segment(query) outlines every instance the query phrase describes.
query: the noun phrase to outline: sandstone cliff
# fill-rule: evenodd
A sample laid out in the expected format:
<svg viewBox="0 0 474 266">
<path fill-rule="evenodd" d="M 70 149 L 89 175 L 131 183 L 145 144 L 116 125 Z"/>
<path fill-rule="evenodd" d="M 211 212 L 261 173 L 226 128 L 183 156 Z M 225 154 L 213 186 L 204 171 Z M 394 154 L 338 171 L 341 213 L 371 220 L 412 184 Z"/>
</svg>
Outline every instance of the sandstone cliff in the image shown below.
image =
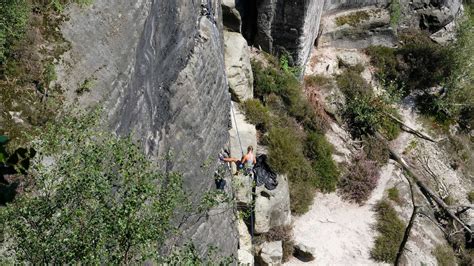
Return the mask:
<svg viewBox="0 0 474 266">
<path fill-rule="evenodd" d="M 163 170 L 183 172 L 185 186 L 195 203 L 214 185 L 213 173 L 216 164 L 204 168 L 206 161 L 215 162 L 219 151 L 228 141 L 228 128 L 230 101 L 225 72 L 222 23 L 220 1 L 191 1 L 185 0 L 171 1 L 118 1 L 104 0 L 96 2 L 86 10 L 72 8 L 69 12 L 70 19 L 61 27 L 65 38 L 71 42 L 72 48 L 63 58 L 59 74 L 59 83 L 63 86 L 69 102 L 76 102 L 81 106 L 101 105 L 105 106 L 108 127 L 122 136 L 130 134 L 141 143 L 147 153 L 163 161 Z M 224 255 L 235 254 L 237 242 L 234 231 L 232 209 L 223 213 L 211 214 L 207 218 L 193 217 L 183 229 L 183 239 L 194 240 L 204 252 L 211 244 L 220 248 Z M 81 94 L 76 92 L 86 79 L 92 81 L 88 92 Z M 163 160 L 165 156 L 170 160 Z"/>
</svg>

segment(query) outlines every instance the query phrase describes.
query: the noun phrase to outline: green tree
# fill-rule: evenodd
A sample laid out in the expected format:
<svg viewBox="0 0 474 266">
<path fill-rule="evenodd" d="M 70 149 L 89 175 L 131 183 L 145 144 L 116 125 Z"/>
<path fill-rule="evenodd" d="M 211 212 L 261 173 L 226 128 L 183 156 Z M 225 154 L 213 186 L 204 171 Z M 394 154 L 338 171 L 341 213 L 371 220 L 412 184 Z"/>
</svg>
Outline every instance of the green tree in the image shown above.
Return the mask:
<svg viewBox="0 0 474 266">
<path fill-rule="evenodd" d="M 177 208 L 181 206 L 185 197 L 181 187 L 181 175 L 174 173 L 164 174 L 157 172 L 155 166 L 129 138 L 121 138 L 98 129 L 96 115 L 64 118 L 59 124 L 50 124 L 42 134 L 41 139 L 31 142 L 38 155 L 33 159 L 28 178 L 29 182 L 24 191 L 15 201 L 0 209 L 0 216 L 3 226 L 4 240 L 1 245 L 3 249 L 9 251 L 15 261 L 37 264 L 52 264 L 75 263 L 94 264 L 109 263 L 114 264 L 142 262 L 149 259 L 154 260 L 159 259 L 157 250 L 167 237 L 174 232 L 171 219 Z"/>
</svg>

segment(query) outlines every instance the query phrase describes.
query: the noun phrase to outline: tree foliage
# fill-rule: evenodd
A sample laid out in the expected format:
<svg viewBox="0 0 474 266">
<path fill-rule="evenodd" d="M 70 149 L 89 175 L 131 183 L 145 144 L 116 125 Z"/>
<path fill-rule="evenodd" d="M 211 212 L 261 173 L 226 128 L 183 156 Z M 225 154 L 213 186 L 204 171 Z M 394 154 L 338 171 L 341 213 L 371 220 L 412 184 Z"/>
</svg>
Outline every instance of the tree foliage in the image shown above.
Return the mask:
<svg viewBox="0 0 474 266">
<path fill-rule="evenodd" d="M 15 201 L 0 209 L 0 214 L 5 236 L 2 246 L 17 262 L 26 262 L 36 264 L 53 264 L 76 263 L 94 264 L 109 263 L 115 264 L 141 262 L 150 259 L 157 259 L 158 248 L 173 231 L 170 221 L 176 208 L 183 203 L 184 195 L 181 188 L 181 175 L 174 173 L 164 174 L 157 172 L 155 167 L 130 138 L 121 138 L 97 129 L 97 116 L 65 117 L 59 124 L 50 124 L 41 135 L 41 139 L 33 142 L 33 148 L 38 152 L 30 168 L 26 190 Z"/>
</svg>

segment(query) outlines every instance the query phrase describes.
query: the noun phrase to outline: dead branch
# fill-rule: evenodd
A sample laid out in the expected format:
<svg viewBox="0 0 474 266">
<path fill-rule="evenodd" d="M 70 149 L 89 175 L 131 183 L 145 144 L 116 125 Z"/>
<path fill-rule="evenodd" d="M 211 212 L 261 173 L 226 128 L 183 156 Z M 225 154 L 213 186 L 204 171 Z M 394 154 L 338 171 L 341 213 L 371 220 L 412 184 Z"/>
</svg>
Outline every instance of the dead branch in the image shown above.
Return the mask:
<svg viewBox="0 0 474 266">
<path fill-rule="evenodd" d="M 384 112 L 383 112 L 384 114 L 396 122 L 401 125 L 402 130 L 404 130 L 404 131 L 412 134 L 420 138 L 427 140 L 431 142 L 439 142 L 435 140 L 431 138 L 431 137 L 424 133 L 414 129 L 406 124 L 402 121 L 397 118 L 391 114 Z"/>
<path fill-rule="evenodd" d="M 438 206 L 443 209 L 446 214 L 459 224 L 471 235 L 473 235 L 473 232 L 469 226 L 467 225 L 458 217 L 452 212 L 447 204 L 440 198 L 426 185 L 421 181 L 421 179 L 401 157 L 398 153 L 391 148 L 389 148 L 390 153 L 393 159 L 399 163 L 408 175 L 417 185 L 424 194 L 430 198 L 435 201 Z M 380 141 L 386 141 L 380 133 L 376 133 L 376 135 Z"/>
<path fill-rule="evenodd" d="M 413 186 L 411 181 L 410 178 L 405 175 L 404 175 L 407 180 L 409 185 L 412 204 L 413 208 L 411 216 L 407 227 L 406 227 L 403 239 L 399 247 L 396 258 L 395 263 L 396 266 L 400 264 L 401 255 L 402 256 L 405 249 L 406 244 L 409 238 L 410 234 L 412 228 L 418 211 L 417 212 L 418 206 L 416 205 Z"/>
</svg>

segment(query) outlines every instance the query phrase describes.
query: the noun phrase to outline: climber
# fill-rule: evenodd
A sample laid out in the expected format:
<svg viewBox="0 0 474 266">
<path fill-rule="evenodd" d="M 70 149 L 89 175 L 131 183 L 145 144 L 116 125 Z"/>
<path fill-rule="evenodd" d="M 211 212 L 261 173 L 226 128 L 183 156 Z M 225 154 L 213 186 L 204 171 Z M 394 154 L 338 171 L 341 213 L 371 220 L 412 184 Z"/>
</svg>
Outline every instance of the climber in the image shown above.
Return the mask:
<svg viewBox="0 0 474 266">
<path fill-rule="evenodd" d="M 247 149 L 247 154 L 244 155 L 240 160 L 235 158 L 230 157 L 226 158 L 222 157 L 220 159 L 225 162 L 234 162 L 237 166 L 237 170 L 243 169 L 245 170 L 245 174 L 250 174 L 256 162 L 256 158 L 253 152 L 254 151 L 253 146 L 249 145 Z"/>
</svg>

